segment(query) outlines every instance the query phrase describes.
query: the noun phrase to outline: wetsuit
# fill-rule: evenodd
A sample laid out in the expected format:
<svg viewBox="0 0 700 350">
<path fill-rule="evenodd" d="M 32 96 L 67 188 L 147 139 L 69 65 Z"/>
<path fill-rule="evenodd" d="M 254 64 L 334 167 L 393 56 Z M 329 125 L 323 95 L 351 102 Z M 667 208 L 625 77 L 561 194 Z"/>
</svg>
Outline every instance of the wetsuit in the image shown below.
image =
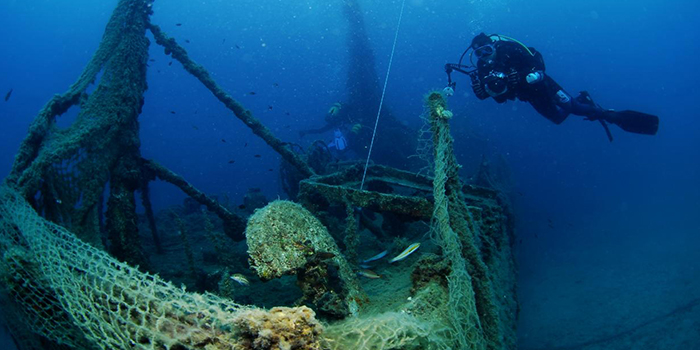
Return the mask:
<svg viewBox="0 0 700 350">
<path fill-rule="evenodd" d="M 593 102 L 587 94 L 583 94 L 574 99 L 566 92 L 550 77 L 545 72 L 545 65 L 541 54 L 533 48 L 529 47 L 530 53 L 521 45 L 515 42 L 498 40 L 494 42 L 495 53 L 492 57 L 479 59 L 477 63 L 477 71 L 471 75 L 472 81 L 472 88 L 477 97 L 482 100 L 491 97 L 499 103 L 517 99 L 528 102 L 542 115 L 556 124 L 560 124 L 567 118 L 569 114 L 573 114 L 595 118 L 600 116 L 603 110 Z M 525 79 L 529 73 L 542 74 L 538 82 L 530 83 Z"/>
</svg>

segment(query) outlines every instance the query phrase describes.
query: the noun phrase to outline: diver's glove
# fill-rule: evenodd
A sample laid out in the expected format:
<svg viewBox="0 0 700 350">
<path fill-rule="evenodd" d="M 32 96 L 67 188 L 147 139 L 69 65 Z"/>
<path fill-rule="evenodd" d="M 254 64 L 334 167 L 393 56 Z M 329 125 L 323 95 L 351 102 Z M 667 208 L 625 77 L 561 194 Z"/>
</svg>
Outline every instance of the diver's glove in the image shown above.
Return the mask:
<svg viewBox="0 0 700 350">
<path fill-rule="evenodd" d="M 473 91 L 478 99 L 483 100 L 491 96 L 486 92 L 482 86 L 481 82 L 478 79 L 475 74 L 471 75 L 471 79 L 472 83 L 471 86 Z"/>
<path fill-rule="evenodd" d="M 535 71 L 530 73 L 526 76 L 526 80 L 528 84 L 535 84 L 543 80 L 544 78 L 544 73 L 541 71 Z"/>
<path fill-rule="evenodd" d="M 512 68 L 511 68 L 507 76 L 508 82 L 508 88 L 511 90 L 517 90 L 520 80 L 520 76 L 516 70 Z"/>
</svg>

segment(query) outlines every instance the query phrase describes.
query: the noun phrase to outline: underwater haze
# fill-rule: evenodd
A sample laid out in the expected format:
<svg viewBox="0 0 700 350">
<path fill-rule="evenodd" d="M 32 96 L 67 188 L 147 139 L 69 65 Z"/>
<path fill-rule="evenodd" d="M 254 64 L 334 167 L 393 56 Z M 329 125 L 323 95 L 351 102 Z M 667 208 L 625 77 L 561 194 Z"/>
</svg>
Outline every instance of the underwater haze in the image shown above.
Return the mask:
<svg viewBox="0 0 700 350">
<path fill-rule="evenodd" d="M 475 98 L 468 76 L 453 73 L 457 91 L 448 100 L 457 159 L 464 165 L 461 176 L 472 177 L 483 156 L 505 158 L 512 174 L 511 198 L 515 215 L 515 250 L 518 266 L 518 348 L 523 349 L 700 349 L 700 117 L 698 113 L 700 38 L 700 2 L 647 0 L 596 1 L 456 0 L 406 0 L 384 102 L 399 122 L 414 131 L 421 127 L 425 93 L 446 87 L 445 63 L 456 62 L 477 33 L 498 33 L 513 37 L 543 53 L 547 73 L 572 94 L 585 89 L 603 108 L 641 111 L 660 116 L 659 134 L 652 136 L 633 134 L 611 125 L 614 141 L 609 142 L 601 125 L 573 115 L 560 125 L 552 124 L 526 103 L 512 100 L 504 104 Z M 342 0 L 206 0 L 155 0 L 152 21 L 185 47 L 192 59 L 206 67 L 225 90 L 244 105 L 280 139 L 307 147 L 318 137 L 330 143 L 334 138 L 333 129 L 316 137 L 300 137 L 301 130 L 321 127 L 331 105 L 348 97 L 345 87 L 348 71 L 347 22 L 342 13 Z M 280 157 L 158 46 L 149 32 L 151 43 L 145 102 L 140 118 L 141 154 L 172 169 L 205 193 L 227 198 L 239 205 L 249 188 L 259 188 L 268 199 L 287 198 L 279 179 Z M 117 1 L 71 0 L 1 0 L 0 5 L 0 93 L 7 98 L 0 100 L 0 178 L 9 175 L 15 155 L 34 117 L 53 95 L 64 91 L 75 81 L 99 44 L 105 26 Z M 402 1 L 361 0 L 378 77 L 384 82 Z M 166 184 L 154 184 L 151 191 L 156 210 L 184 201 L 185 195 Z M 68 126 L 78 113 L 72 110 L 58 119 L 58 126 Z M 375 148 L 373 152 L 386 155 L 387 150 Z"/>
</svg>

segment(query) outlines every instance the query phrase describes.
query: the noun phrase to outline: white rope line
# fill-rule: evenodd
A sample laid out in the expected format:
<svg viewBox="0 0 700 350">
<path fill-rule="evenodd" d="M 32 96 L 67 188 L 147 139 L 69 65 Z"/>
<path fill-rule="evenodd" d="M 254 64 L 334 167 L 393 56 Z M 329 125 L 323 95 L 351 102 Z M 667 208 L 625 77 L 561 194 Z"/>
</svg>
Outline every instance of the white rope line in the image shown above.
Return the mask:
<svg viewBox="0 0 700 350">
<path fill-rule="evenodd" d="M 403 0 L 402 3 L 399 19 L 397 25 L 391 53 L 383 88 L 374 128 L 369 150 L 364 169 L 361 183 L 360 190 L 363 190 L 363 188 L 366 177 L 368 166 L 371 156 L 376 135 L 377 128 L 384 99 L 394 55 L 403 14 L 405 5 L 405 0 Z"/>
</svg>

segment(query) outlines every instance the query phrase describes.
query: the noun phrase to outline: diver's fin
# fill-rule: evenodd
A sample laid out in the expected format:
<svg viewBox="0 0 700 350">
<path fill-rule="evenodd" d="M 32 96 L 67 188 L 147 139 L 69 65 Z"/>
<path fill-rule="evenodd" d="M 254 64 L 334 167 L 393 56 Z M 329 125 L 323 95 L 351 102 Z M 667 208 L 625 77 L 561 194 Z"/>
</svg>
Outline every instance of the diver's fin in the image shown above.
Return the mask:
<svg viewBox="0 0 700 350">
<path fill-rule="evenodd" d="M 598 119 L 598 120 L 603 127 L 610 142 L 613 142 L 613 137 L 611 132 L 609 128 L 607 123 L 602 119 Z"/>
<path fill-rule="evenodd" d="M 604 119 L 612 123 L 617 125 L 625 131 L 635 133 L 649 135 L 655 135 L 658 130 L 659 120 L 658 116 L 630 110 L 625 110 L 623 111 L 606 111 Z"/>
</svg>

